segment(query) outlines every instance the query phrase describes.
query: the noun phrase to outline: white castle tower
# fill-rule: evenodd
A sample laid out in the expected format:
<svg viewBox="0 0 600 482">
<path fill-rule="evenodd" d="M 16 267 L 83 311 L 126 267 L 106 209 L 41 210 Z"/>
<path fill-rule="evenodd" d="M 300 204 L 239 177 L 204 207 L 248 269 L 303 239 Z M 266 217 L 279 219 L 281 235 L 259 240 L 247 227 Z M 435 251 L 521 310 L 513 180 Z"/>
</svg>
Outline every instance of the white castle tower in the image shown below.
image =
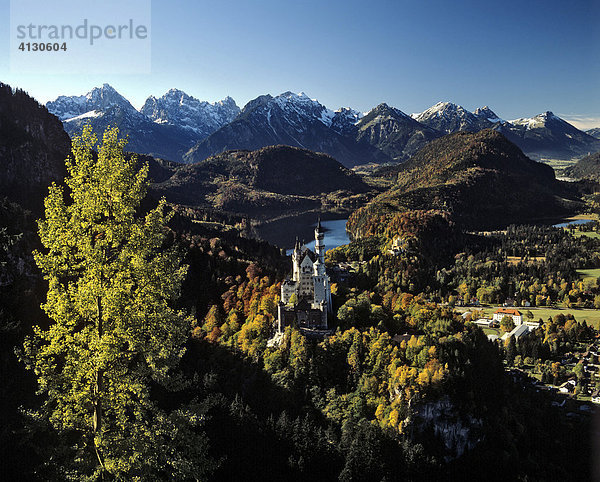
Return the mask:
<svg viewBox="0 0 600 482">
<path fill-rule="evenodd" d="M 292 277 L 283 282 L 281 288 L 281 299 L 278 309 L 278 331 L 281 332 L 288 324 L 295 323 L 301 328 L 317 329 L 322 330 L 328 328 L 327 315 L 331 310 L 331 299 L 330 280 L 326 273 L 325 260 L 325 253 L 324 232 L 319 219 L 315 231 L 315 248 L 314 252 L 296 241 L 292 255 Z"/>
<path fill-rule="evenodd" d="M 320 217 L 317 224 L 315 231 L 315 254 L 317 255 L 317 259 L 315 263 L 315 275 L 325 275 L 325 266 L 324 261 L 325 251 L 324 236 L 324 232 L 321 226 Z M 320 269 L 317 271 L 317 267 Z"/>
</svg>

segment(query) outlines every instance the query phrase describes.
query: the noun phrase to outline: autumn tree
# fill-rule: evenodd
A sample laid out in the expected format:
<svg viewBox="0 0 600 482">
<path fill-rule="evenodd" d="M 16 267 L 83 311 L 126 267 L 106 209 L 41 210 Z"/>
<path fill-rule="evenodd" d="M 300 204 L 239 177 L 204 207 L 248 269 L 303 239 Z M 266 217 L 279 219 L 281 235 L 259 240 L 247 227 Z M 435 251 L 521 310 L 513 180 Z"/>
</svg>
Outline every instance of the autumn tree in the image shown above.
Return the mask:
<svg viewBox="0 0 600 482">
<path fill-rule="evenodd" d="M 506 333 L 510 332 L 515 328 L 515 324 L 513 319 L 512 316 L 504 315 L 500 323 L 500 326 L 502 330 Z"/>
<path fill-rule="evenodd" d="M 47 301 L 42 307 L 53 322 L 47 330 L 36 326 L 34 336 L 25 342 L 24 357 L 27 366 L 35 372 L 44 402 L 41 412 L 68 443 L 66 462 L 60 477 L 81 480 L 205 479 L 210 464 L 206 456 L 206 440 L 197 427 L 202 419 L 201 412 L 191 402 L 166 411 L 152 396 L 155 391 L 163 393 L 183 387 L 175 369 L 183 354 L 191 322 L 184 314 L 172 308 L 172 302 L 177 296 L 186 271 L 177 252 L 166 246 L 165 200 L 144 216 L 139 214 L 141 203 L 146 194 L 148 165 L 138 169 L 137 157 L 124 155 L 125 140 L 118 138 L 118 129 L 107 129 L 100 144 L 87 126 L 80 137 L 73 138 L 72 155 L 67 161 L 66 189 L 53 184 L 45 201 L 45 219 L 39 221 L 39 234 L 45 250 L 35 253 L 35 259 L 48 283 Z"/>
</svg>

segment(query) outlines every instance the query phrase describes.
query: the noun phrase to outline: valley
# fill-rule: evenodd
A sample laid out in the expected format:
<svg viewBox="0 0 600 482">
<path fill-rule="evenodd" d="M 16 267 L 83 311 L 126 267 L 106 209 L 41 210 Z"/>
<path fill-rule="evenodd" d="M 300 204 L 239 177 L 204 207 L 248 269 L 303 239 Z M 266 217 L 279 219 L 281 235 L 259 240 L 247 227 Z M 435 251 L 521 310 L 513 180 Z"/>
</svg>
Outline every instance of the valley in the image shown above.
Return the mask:
<svg viewBox="0 0 600 482">
<path fill-rule="evenodd" d="M 551 166 L 532 160 L 495 125 L 506 125 L 487 107 L 470 112 L 443 102 L 414 117 L 382 103 L 364 116 L 352 110 L 331 111 L 302 94 L 261 97 L 238 111 L 232 100 L 205 104 L 175 89 L 145 102 L 144 115 L 106 86 L 78 100 L 65 98 L 50 107 L 62 110 L 64 131 L 58 118 L 24 93 L 3 85 L 0 96 L 0 146 L 1 226 L 0 233 L 2 351 L 3 449 L 11 458 L 13 471 L 55 480 L 67 469 L 91 477 L 98 465 L 94 451 L 79 456 L 68 441 L 80 433 L 70 427 L 30 426 L 19 407 L 23 405 L 45 417 L 41 397 L 62 397 L 65 392 L 94 398 L 70 384 L 87 384 L 88 371 L 73 368 L 69 376 L 54 376 L 62 370 L 54 349 L 66 360 L 80 356 L 69 339 L 112 359 L 121 372 L 106 364 L 99 372 L 119 394 L 112 403 L 140 408 L 121 380 L 124 372 L 148 402 L 143 408 L 182 430 L 202 419 L 185 440 L 171 439 L 167 429 L 149 437 L 185 455 L 192 441 L 196 459 L 214 480 L 259 479 L 268 463 L 274 479 L 357 480 L 380 479 L 437 480 L 501 474 L 509 480 L 585 479 L 591 447 L 579 434 L 589 431 L 600 379 L 597 374 L 600 301 L 599 192 L 593 158 L 577 162 L 572 182 L 560 181 Z M 178 382 L 143 378 L 157 366 L 149 353 L 166 363 L 173 359 L 161 348 L 177 336 Z M 106 120 L 129 117 L 124 131 L 110 129 L 101 143 L 92 136 Z M 57 463 L 48 467 L 46 451 L 39 449 L 35 437 L 52 439 Z M 82 433 L 89 435 L 94 404 L 80 406 Z M 542 122 L 563 126 L 550 115 L 513 124 L 518 132 Z M 61 389 L 38 396 L 35 391 L 38 373 Z M 147 430 L 134 419 L 123 422 L 108 409 L 105 424 L 132 423 L 133 431 Z M 23 349 L 37 373 L 12 354 Z M 39 336 L 56 337 L 56 344 L 29 342 Z M 272 124 L 269 135 L 260 122 L 269 111 Z M 125 451 L 130 441 L 111 431 Z M 177 135 L 163 142 L 164 125 Z M 201 131 L 204 114 L 215 122 Z M 510 314 L 491 322 L 500 309 Z M 124 473 L 144 470 L 133 463 Z M 104 453 L 119 459 L 112 445 Z M 85 116 L 92 107 L 103 114 Z M 231 146 L 229 134 L 241 142 Z M 150 343 L 160 335 L 165 343 Z"/>
<path fill-rule="evenodd" d="M 305 482 L 600 482 L 600 2 L 344 1 L 104 2 L 13 0 L 0 3 L 5 26 L 0 83 L 0 479 L 9 482 Z"/>
</svg>

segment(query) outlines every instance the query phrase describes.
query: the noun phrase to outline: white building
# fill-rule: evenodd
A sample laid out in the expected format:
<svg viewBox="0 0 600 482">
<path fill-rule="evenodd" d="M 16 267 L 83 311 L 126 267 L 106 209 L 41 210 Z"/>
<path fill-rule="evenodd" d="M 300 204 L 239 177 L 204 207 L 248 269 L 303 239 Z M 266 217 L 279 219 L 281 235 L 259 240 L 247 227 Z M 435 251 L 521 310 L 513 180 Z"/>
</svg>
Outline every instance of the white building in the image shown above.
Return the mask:
<svg viewBox="0 0 600 482">
<path fill-rule="evenodd" d="M 473 322 L 479 326 L 486 327 L 490 327 L 490 326 L 493 322 L 494 321 L 486 318 L 480 318 Z"/>
<path fill-rule="evenodd" d="M 396 256 L 405 252 L 405 247 L 403 241 L 401 237 L 397 237 L 393 239 L 391 250 L 390 248 L 389 253 L 390 254 Z"/>
<path fill-rule="evenodd" d="M 573 393 L 576 387 L 576 381 L 571 379 L 559 386 L 559 392 L 562 393 Z"/>
<path fill-rule="evenodd" d="M 498 308 L 493 315 L 493 320 L 496 321 L 501 322 L 504 316 L 508 316 L 512 317 L 513 321 L 517 326 L 523 324 L 523 319 L 522 315 L 518 310 L 509 308 Z"/>
<path fill-rule="evenodd" d="M 331 308 L 331 298 L 330 279 L 326 273 L 324 257 L 325 253 L 324 232 L 319 221 L 315 229 L 315 252 L 297 242 L 292 253 L 292 277 L 283 282 L 281 288 L 281 300 L 278 307 L 278 331 L 282 332 L 285 326 L 295 323 L 300 327 L 315 329 L 328 329 L 327 315 Z"/>
<path fill-rule="evenodd" d="M 520 324 L 522 325 L 517 325 L 512 331 L 504 334 L 501 338 L 503 340 L 507 340 L 510 336 L 514 336 L 515 340 L 516 340 L 521 336 L 528 333 L 530 331 L 530 327 L 529 326 L 525 324 Z"/>
</svg>

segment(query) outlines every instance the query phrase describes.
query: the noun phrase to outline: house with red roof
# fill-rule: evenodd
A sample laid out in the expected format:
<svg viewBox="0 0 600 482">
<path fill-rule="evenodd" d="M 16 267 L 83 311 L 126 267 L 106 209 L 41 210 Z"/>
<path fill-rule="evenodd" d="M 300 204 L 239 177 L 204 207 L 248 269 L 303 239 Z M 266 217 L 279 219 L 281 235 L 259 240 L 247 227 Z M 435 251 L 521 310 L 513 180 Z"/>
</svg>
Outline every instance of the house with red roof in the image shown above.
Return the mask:
<svg viewBox="0 0 600 482">
<path fill-rule="evenodd" d="M 503 316 L 508 316 L 512 317 L 513 321 L 517 326 L 523 324 L 523 318 L 521 313 L 519 310 L 511 308 L 498 308 L 493 315 L 493 320 L 500 322 L 505 317 Z"/>
</svg>

